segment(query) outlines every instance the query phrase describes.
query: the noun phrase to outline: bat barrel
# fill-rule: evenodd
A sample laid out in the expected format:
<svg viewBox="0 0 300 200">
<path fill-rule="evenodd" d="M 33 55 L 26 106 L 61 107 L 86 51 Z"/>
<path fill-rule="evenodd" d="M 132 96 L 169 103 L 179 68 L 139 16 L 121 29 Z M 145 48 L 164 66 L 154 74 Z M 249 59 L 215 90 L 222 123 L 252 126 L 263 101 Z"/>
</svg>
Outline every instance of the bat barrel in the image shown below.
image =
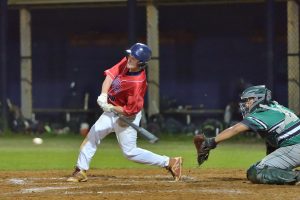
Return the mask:
<svg viewBox="0 0 300 200">
<path fill-rule="evenodd" d="M 113 111 L 119 118 L 130 126 L 132 127 L 143 136 L 151 143 L 155 143 L 160 139 L 158 138 L 154 135 L 145 129 L 141 127 L 140 127 L 128 120 L 126 118 L 119 114 L 115 111 Z"/>
</svg>

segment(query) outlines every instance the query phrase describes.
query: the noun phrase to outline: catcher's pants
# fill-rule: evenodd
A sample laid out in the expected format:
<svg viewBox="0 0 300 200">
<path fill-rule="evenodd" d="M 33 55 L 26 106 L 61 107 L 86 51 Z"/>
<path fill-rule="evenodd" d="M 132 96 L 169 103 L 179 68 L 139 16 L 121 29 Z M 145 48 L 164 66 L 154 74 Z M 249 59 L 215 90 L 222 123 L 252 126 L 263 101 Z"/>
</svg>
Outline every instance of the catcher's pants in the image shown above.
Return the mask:
<svg viewBox="0 0 300 200">
<path fill-rule="evenodd" d="M 300 144 L 295 144 L 295 145 L 284 147 L 282 147 L 276 150 L 262 159 L 256 167 L 261 169 L 265 167 L 265 166 L 277 168 L 282 169 L 293 169 L 300 166 Z"/>
<path fill-rule="evenodd" d="M 254 183 L 275 184 L 294 184 L 300 181 L 300 175 L 299 171 L 292 170 L 300 165 L 300 144 L 296 144 L 289 146 L 280 148 L 267 155 L 263 160 L 256 164 L 250 167 L 247 171 L 247 179 Z"/>
<path fill-rule="evenodd" d="M 88 170 L 92 158 L 96 152 L 98 144 L 99 146 L 102 139 L 106 137 L 109 133 L 115 132 L 119 145 L 122 150 L 124 155 L 130 160 L 140 163 L 159 166 L 164 167 L 168 166 L 169 162 L 169 157 L 156 154 L 144 149 L 138 148 L 136 144 L 137 138 L 137 131 L 131 127 L 122 123 L 119 119 L 114 113 L 110 112 L 104 112 L 95 123 L 91 128 L 87 136 L 81 145 L 79 154 L 77 162 L 77 167 L 83 170 Z M 133 124 L 139 125 L 141 118 L 141 112 L 139 112 L 133 120 Z"/>
</svg>

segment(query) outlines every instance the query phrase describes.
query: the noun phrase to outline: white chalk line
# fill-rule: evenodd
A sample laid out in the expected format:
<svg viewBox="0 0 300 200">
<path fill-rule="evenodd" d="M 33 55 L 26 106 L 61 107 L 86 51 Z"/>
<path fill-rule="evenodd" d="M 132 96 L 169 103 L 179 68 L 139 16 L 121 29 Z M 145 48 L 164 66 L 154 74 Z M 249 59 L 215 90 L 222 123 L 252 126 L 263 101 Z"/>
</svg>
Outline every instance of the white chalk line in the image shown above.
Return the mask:
<svg viewBox="0 0 300 200">
<path fill-rule="evenodd" d="M 8 182 L 8 183 L 16 185 L 25 185 L 27 182 L 27 180 L 23 179 L 16 178 L 12 178 L 6 181 Z"/>
<path fill-rule="evenodd" d="M 127 195 L 132 194 L 142 194 L 151 192 L 160 193 L 165 193 L 163 194 L 170 193 L 174 193 L 178 192 L 178 190 L 128 190 L 126 191 L 99 191 L 95 192 L 91 191 L 66 191 L 62 194 L 68 195 L 73 194 L 71 195 L 78 194 L 106 194 L 104 195 L 111 194 L 123 194 Z M 201 189 L 186 189 L 180 190 L 181 193 L 199 193 L 224 194 L 234 194 L 238 195 L 243 194 L 250 194 L 250 192 L 238 190 L 230 189 L 203 189 L 199 188 Z M 40 193 L 50 191 L 59 190 L 63 190 L 79 188 L 81 187 L 69 187 L 63 186 L 65 187 L 39 187 L 23 189 L 18 192 L 8 193 L 5 194 L 17 194 Z"/>
<path fill-rule="evenodd" d="M 128 191 L 99 191 L 95 192 L 87 191 L 67 191 L 63 194 L 106 194 L 104 195 L 111 194 L 123 194 L 127 195 L 132 194 L 142 194 L 151 192 L 160 193 L 165 193 L 163 194 L 170 193 L 175 193 L 179 191 L 177 190 L 130 190 Z M 184 190 L 180 190 L 180 192 L 181 194 L 186 193 L 202 193 L 221 194 L 219 193 L 226 194 L 234 194 L 238 195 L 243 194 L 250 194 L 250 192 L 238 190 L 230 189 L 182 189 Z"/>
<path fill-rule="evenodd" d="M 34 188 L 22 189 L 19 193 L 25 194 L 30 193 L 34 193 L 32 192 L 36 193 L 39 192 L 39 193 L 48 191 L 57 190 L 61 190 L 70 189 L 79 188 L 77 187 L 65 187 L 67 186 L 61 187 L 63 186 L 57 187 L 51 187 L 47 186 L 49 187 L 40 187 Z"/>
<path fill-rule="evenodd" d="M 141 184 L 145 183 L 148 184 L 152 182 L 157 183 L 157 180 L 153 180 L 154 177 L 159 178 L 164 178 L 169 179 L 170 177 L 166 175 L 165 176 L 161 175 L 154 176 L 123 176 L 104 178 L 106 182 L 112 180 L 115 182 L 109 184 L 105 183 L 106 184 L 101 184 L 97 183 L 97 186 L 102 187 L 100 186 L 131 185 Z M 60 178 L 11 178 L 6 181 L 10 184 L 19 185 L 35 185 L 34 181 L 45 180 L 50 180 L 48 184 L 54 184 L 58 185 L 67 184 L 67 183 L 63 181 L 67 178 L 58 177 Z M 82 188 L 82 183 L 76 183 L 75 182 L 76 186 L 58 186 L 34 187 L 23 189 L 19 191 L 7 193 L 5 194 L 14 194 L 18 193 L 24 194 L 31 193 L 35 192 L 35 193 L 39 192 L 40 193 L 49 191 L 60 190 L 65 190 L 77 188 Z M 210 189 L 200 188 L 198 189 L 185 189 L 180 192 L 182 193 L 186 192 L 193 193 L 209 193 L 216 194 L 214 193 L 233 194 L 246 194 L 250 192 L 240 190 L 230 189 Z M 64 194 L 89 194 L 93 193 L 98 194 L 127 194 L 138 193 L 140 194 L 145 193 L 149 193 L 149 190 L 130 190 L 125 192 L 123 191 L 100 191 L 96 192 L 88 191 L 65 191 Z M 178 192 L 178 190 L 155 190 L 151 192 L 160 193 L 167 193 Z M 183 176 L 182 179 L 185 180 L 198 180 L 193 177 L 187 176 Z M 92 177 L 90 179 L 100 179 L 103 177 Z M 168 180 L 159 180 L 165 182 L 175 182 Z M 61 181 L 59 182 L 50 182 L 54 180 Z M 143 179 L 152 179 L 152 180 L 147 180 L 143 181 Z M 126 179 L 126 182 L 123 180 Z"/>
<path fill-rule="evenodd" d="M 123 182 L 123 180 L 126 180 L 126 182 L 142 182 L 143 179 L 147 179 L 147 182 L 157 182 L 157 180 L 152 179 L 154 178 L 158 178 L 163 179 L 159 181 L 174 182 L 170 176 L 164 175 L 157 175 L 155 176 L 126 176 L 110 177 L 106 178 L 106 177 L 88 177 L 90 181 L 91 180 L 100 180 L 103 178 L 106 180 L 114 180 L 119 182 Z M 67 179 L 63 177 L 43 178 L 32 177 L 26 178 L 19 178 L 15 177 L 17 178 L 11 178 L 7 180 L 6 180 L 9 184 L 22 185 L 33 183 L 33 181 L 41 181 L 48 180 L 52 181 L 54 180 L 63 181 Z M 193 177 L 187 176 L 182 176 L 182 178 L 180 178 L 184 181 L 187 181 L 192 180 L 190 181 L 197 180 Z M 54 184 L 56 183 L 54 182 L 48 182 Z"/>
</svg>

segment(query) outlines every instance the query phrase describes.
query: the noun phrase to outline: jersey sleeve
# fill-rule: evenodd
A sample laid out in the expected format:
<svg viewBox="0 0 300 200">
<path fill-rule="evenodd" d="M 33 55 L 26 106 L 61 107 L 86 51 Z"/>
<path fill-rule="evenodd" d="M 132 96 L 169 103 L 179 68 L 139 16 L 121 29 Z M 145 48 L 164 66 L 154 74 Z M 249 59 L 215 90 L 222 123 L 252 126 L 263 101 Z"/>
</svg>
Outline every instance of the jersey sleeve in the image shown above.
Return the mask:
<svg viewBox="0 0 300 200">
<path fill-rule="evenodd" d="M 132 95 L 128 96 L 127 104 L 123 107 L 123 112 L 126 114 L 124 115 L 130 116 L 136 114 L 142 110 L 144 105 L 144 97 L 146 90 L 146 85 L 143 85 L 142 87 L 135 91 L 136 92 Z"/>
<path fill-rule="evenodd" d="M 120 62 L 116 64 L 112 67 L 104 71 L 104 73 L 107 77 L 108 76 L 113 80 L 121 73 L 122 73 L 123 70 L 125 70 L 125 65 L 127 61 L 127 59 L 125 56 Z"/>
<path fill-rule="evenodd" d="M 242 123 L 250 128 L 252 131 L 257 132 L 262 131 L 266 131 L 268 129 L 267 124 L 266 125 L 263 121 L 256 117 L 252 116 L 249 116 L 245 118 L 240 122 Z"/>
</svg>

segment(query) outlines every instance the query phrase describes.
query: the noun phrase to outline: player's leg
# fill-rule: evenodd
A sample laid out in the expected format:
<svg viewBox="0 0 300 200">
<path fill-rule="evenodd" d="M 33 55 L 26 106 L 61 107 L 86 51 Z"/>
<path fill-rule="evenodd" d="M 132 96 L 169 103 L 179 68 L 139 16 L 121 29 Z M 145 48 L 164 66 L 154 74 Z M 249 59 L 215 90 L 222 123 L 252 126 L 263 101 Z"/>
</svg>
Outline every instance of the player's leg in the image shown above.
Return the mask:
<svg viewBox="0 0 300 200">
<path fill-rule="evenodd" d="M 164 167 L 168 168 L 176 180 L 179 180 L 181 176 L 181 169 L 182 159 L 178 157 L 176 158 L 170 158 L 166 156 L 159 155 L 147 150 L 137 147 L 136 143 L 137 141 L 137 131 L 132 128 L 133 127 L 122 125 L 121 127 L 119 123 L 115 123 L 115 127 L 114 127 L 119 144 L 122 150 L 124 155 L 130 160 L 136 162 L 144 164 L 160 166 L 160 167 Z M 140 121 L 141 117 L 141 113 L 138 113 L 135 118 L 133 122 L 134 123 L 138 125 Z"/>
<path fill-rule="evenodd" d="M 120 123 L 116 122 L 114 127 L 116 134 L 120 147 L 122 150 L 124 155 L 130 160 L 140 163 L 159 166 L 164 167 L 168 165 L 169 159 L 167 156 L 162 156 L 140 148 L 138 148 L 136 143 L 137 141 L 137 131 L 135 130 L 131 127 L 125 124 L 120 125 Z M 138 125 L 140 121 L 141 117 L 141 113 L 138 113 L 133 121 L 133 123 L 137 124 Z"/>
<path fill-rule="evenodd" d="M 300 181 L 300 175 L 298 171 L 294 171 L 293 168 L 300 166 L 300 144 L 296 144 L 298 145 L 294 145 L 286 147 L 281 147 L 265 157 L 262 161 L 250 167 L 247 172 L 247 177 L 250 181 L 254 183 L 275 184 L 294 184 Z"/>
<path fill-rule="evenodd" d="M 286 169 L 282 169 L 271 167 L 267 167 L 267 166 L 261 169 L 259 167 L 258 169 L 256 165 L 252 165 L 247 171 L 247 177 L 252 183 L 265 184 L 270 184 L 287 185 L 291 185 L 295 184 L 300 181 L 300 175 L 298 171 L 295 171 Z"/>
<path fill-rule="evenodd" d="M 102 139 L 110 133 L 112 132 L 112 119 L 111 121 L 113 114 L 111 113 L 103 113 L 91 128 L 88 134 L 82 143 L 80 147 L 80 152 L 78 156 L 77 163 L 74 171 L 72 175 L 67 181 L 74 182 L 79 182 L 86 181 L 87 179 L 86 172 L 89 168 L 90 163 L 93 157 L 96 152 L 98 145 L 100 145 Z"/>
<path fill-rule="evenodd" d="M 300 166 L 300 144 L 297 144 L 295 145 L 284 147 L 279 148 L 268 155 L 261 161 L 260 162 L 258 165 L 259 168 L 262 168 L 266 166 L 283 169 L 293 169 L 296 167 Z"/>
</svg>

